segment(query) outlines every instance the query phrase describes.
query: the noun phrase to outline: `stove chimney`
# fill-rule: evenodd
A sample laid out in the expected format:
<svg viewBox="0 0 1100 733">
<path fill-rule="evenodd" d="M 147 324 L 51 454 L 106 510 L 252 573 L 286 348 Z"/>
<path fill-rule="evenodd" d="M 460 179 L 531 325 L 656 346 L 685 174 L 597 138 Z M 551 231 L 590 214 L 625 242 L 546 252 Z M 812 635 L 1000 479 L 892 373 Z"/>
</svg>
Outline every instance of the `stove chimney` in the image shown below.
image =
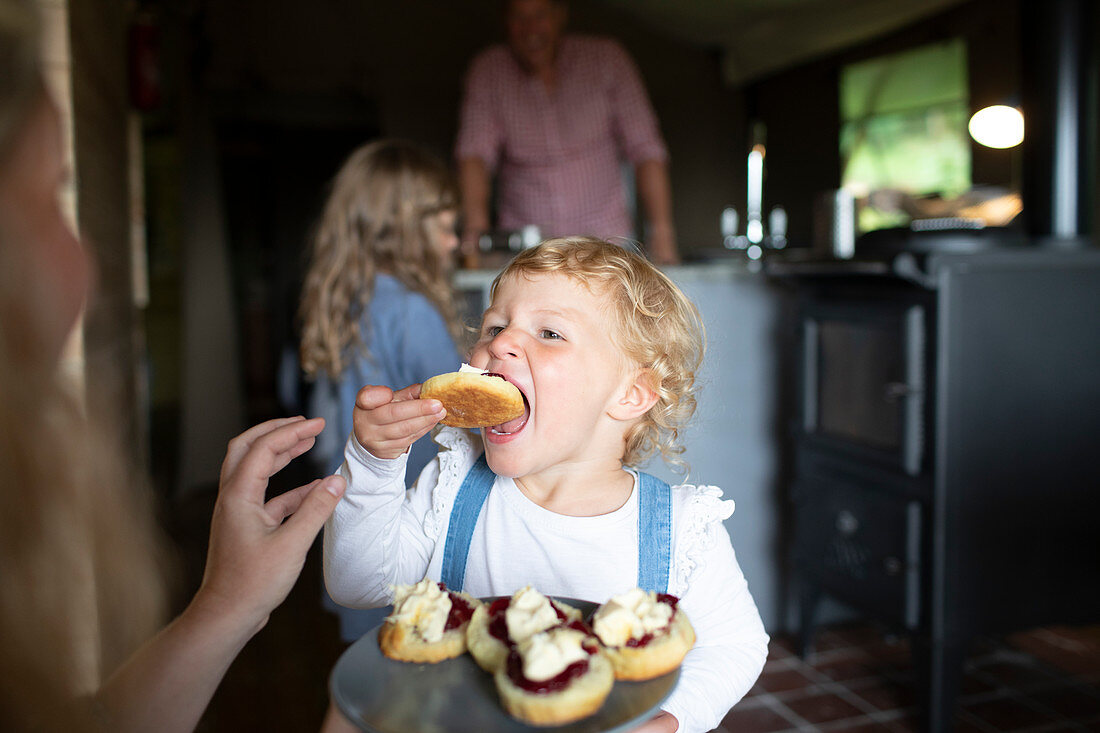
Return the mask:
<svg viewBox="0 0 1100 733">
<path fill-rule="evenodd" d="M 1022 98 L 1026 129 L 1023 157 L 1022 193 L 1027 230 L 1037 244 L 1076 246 L 1087 243 L 1094 231 L 1093 203 L 1097 152 L 1097 64 L 1092 39 L 1096 32 L 1093 0 L 1022 0 Z"/>
</svg>

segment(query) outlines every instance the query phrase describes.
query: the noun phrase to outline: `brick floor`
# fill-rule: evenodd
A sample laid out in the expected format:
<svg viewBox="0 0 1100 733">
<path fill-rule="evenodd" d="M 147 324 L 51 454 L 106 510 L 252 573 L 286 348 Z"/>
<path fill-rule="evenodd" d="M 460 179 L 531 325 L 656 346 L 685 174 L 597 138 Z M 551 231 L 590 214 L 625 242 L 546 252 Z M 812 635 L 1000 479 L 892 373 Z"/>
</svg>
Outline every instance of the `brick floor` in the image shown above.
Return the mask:
<svg viewBox="0 0 1100 733">
<path fill-rule="evenodd" d="M 908 642 L 887 637 L 870 624 L 850 624 L 820 630 L 815 637 L 815 652 L 805 661 L 796 656 L 791 638 L 779 634 L 773 639 L 766 668 L 751 693 L 728 714 L 718 731 L 726 733 L 765 731 L 883 731 L 888 732 L 920 731 Z M 967 660 L 955 715 L 956 732 L 1030 731 L 1036 733 L 1059 731 L 1100 731 L 1100 627 L 1067 628 L 1057 627 L 1014 634 L 1002 640 L 982 639 L 975 643 Z"/>
</svg>

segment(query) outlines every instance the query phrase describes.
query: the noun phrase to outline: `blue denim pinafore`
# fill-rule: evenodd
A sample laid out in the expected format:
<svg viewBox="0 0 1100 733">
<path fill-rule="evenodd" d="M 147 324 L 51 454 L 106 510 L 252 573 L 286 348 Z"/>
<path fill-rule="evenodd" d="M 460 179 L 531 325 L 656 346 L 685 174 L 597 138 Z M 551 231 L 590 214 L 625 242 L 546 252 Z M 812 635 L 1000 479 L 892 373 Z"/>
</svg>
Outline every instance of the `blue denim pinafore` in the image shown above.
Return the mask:
<svg viewBox="0 0 1100 733">
<path fill-rule="evenodd" d="M 671 488 L 667 483 L 644 472 L 639 472 L 639 506 L 638 587 L 662 593 L 667 592 L 669 575 L 671 550 Z M 452 590 L 463 589 L 467 559 L 473 532 L 482 507 L 496 479 L 483 454 L 470 469 L 456 495 L 446 538 L 440 579 Z"/>
</svg>

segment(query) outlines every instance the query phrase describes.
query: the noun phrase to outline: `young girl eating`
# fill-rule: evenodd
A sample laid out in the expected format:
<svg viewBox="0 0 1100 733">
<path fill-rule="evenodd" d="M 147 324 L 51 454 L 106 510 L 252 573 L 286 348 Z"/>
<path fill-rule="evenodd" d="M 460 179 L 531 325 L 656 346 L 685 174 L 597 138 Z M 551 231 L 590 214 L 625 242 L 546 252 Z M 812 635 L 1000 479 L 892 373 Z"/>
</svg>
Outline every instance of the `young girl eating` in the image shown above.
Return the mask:
<svg viewBox="0 0 1100 733">
<path fill-rule="evenodd" d="M 425 576 L 476 596 L 505 596 L 529 585 L 548 595 L 602 602 L 635 586 L 673 594 L 695 628 L 697 641 L 684 660 L 678 686 L 645 731 L 706 731 L 714 728 L 757 679 L 766 658 L 768 640 L 722 521 L 734 511 L 718 487 L 686 484 L 671 487 L 635 469 L 654 453 L 681 465 L 679 435 L 695 408 L 695 374 L 703 354 L 702 328 L 696 308 L 666 276 L 637 254 L 602 240 L 570 238 L 548 241 L 517 256 L 495 280 L 477 343 L 468 356 L 472 366 L 501 375 L 520 389 L 528 405 L 523 417 L 474 433 L 444 426 L 434 434 L 441 451 L 406 494 L 404 478 L 408 447 L 446 415 L 438 400 L 418 400 L 419 384 L 397 391 L 368 384 L 357 395 L 353 429 L 341 471 L 349 490 L 325 529 L 325 573 L 329 591 L 337 602 L 362 608 L 390 604 L 393 584 L 412 584 Z"/>
</svg>

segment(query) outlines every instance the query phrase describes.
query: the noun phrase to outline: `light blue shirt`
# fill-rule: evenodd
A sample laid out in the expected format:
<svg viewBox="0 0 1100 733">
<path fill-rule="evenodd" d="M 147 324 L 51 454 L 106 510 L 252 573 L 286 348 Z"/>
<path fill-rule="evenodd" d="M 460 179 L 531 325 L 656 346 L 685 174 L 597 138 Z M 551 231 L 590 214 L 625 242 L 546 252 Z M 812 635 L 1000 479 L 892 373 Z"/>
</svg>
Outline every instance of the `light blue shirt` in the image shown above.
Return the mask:
<svg viewBox="0 0 1100 733">
<path fill-rule="evenodd" d="M 327 410 L 336 430 L 317 446 L 327 451 L 322 463 L 333 474 L 342 463 L 344 445 L 352 430 L 352 415 L 357 393 L 365 384 L 384 385 L 396 390 L 421 382 L 436 374 L 459 370 L 462 361 L 444 320 L 431 302 L 422 294 L 410 291 L 393 276 L 378 273 L 375 279 L 373 296 L 361 321 L 361 333 L 370 353 L 356 352 L 351 362 L 334 384 L 324 376 L 318 378 L 311 401 L 312 414 L 324 414 Z M 427 434 L 412 445 L 408 462 L 407 483 L 411 485 L 438 449 Z M 337 403 L 326 408 L 321 406 L 321 401 L 334 399 Z"/>
</svg>

